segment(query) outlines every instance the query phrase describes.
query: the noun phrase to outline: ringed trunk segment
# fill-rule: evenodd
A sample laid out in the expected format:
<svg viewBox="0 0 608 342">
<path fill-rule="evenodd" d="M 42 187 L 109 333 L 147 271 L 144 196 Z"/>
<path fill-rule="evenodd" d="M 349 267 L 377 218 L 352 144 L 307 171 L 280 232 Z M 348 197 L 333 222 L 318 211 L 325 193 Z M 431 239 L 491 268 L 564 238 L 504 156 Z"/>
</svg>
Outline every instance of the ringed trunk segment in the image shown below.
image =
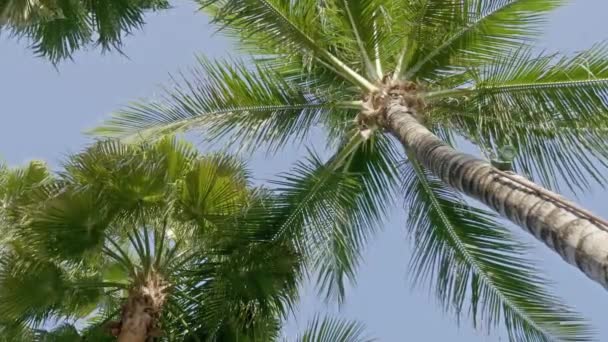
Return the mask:
<svg viewBox="0 0 608 342">
<path fill-rule="evenodd" d="M 604 220 L 595 217 L 590 213 L 556 194 L 539 186 L 520 176 L 499 171 L 488 163 L 471 155 L 457 151 L 438 138 L 416 119 L 414 111 L 398 101 L 391 101 L 386 110 L 384 127 L 415 155 L 416 159 L 436 176 L 455 189 L 480 201 L 529 232 L 559 254 L 564 260 L 578 268 L 590 278 L 608 289 L 608 226 Z"/>
</svg>

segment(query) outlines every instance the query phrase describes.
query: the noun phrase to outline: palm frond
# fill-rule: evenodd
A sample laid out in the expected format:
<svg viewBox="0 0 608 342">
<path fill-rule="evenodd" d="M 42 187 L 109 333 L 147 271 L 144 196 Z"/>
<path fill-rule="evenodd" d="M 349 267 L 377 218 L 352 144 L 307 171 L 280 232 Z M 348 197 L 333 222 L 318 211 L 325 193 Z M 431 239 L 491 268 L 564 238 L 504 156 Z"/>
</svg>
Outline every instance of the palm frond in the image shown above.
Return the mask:
<svg viewBox="0 0 608 342">
<path fill-rule="evenodd" d="M 201 58 L 197 69 L 193 71 L 194 81 L 185 81 L 173 91 L 168 92 L 163 103 L 136 104 L 114 115 L 114 117 L 92 132 L 99 135 L 126 138 L 149 137 L 167 133 L 180 132 L 199 126 L 207 127 L 206 137 L 210 140 L 228 137 L 242 145 L 258 147 L 263 144 L 276 150 L 291 140 L 300 141 L 318 121 L 320 117 L 335 107 L 330 101 L 305 92 L 289 82 L 269 68 L 259 65 L 252 72 L 244 62 L 214 62 Z"/>
<path fill-rule="evenodd" d="M 273 55 L 277 54 L 292 56 L 317 60 L 330 66 L 336 73 L 364 89 L 370 90 L 377 89 L 374 85 L 349 66 L 349 62 L 332 53 L 339 49 L 339 45 L 324 38 L 329 31 L 324 19 L 324 4 L 307 1 L 289 2 L 273 0 L 199 0 L 203 7 L 208 9 L 213 15 L 213 22 L 222 25 L 221 30 L 226 31 L 240 39 L 242 45 L 246 47 L 252 54 Z"/>
<path fill-rule="evenodd" d="M 2 235 L 0 239 L 1 244 L 4 248 L 4 241 L 9 241 L 16 232 L 15 226 L 22 222 L 21 207 L 36 203 L 36 198 L 30 194 L 36 189 L 46 186 L 51 180 L 50 172 L 46 164 L 40 161 L 32 161 L 27 166 L 18 168 L 10 168 L 4 165 L 0 166 L 0 231 Z"/>
<path fill-rule="evenodd" d="M 359 59 L 357 70 L 362 70 L 369 80 L 382 80 L 384 67 L 391 67 L 394 62 L 393 58 L 398 52 L 397 46 L 400 39 L 405 33 L 403 23 L 406 19 L 407 10 L 402 2 L 385 2 L 374 0 L 337 0 L 326 3 L 326 11 L 330 13 L 327 20 L 334 25 L 328 34 L 337 36 L 332 41 L 340 42 L 343 47 L 353 55 L 357 55 Z M 352 63 L 356 62 L 355 58 L 351 57 Z"/>
<path fill-rule="evenodd" d="M 373 40 L 373 14 L 363 1 L 353 1 L 344 0 L 335 2 L 342 11 L 348 26 L 353 35 L 361 56 L 363 68 L 361 69 L 366 70 L 367 76 L 372 79 L 380 79 L 381 75 L 376 70 L 370 57 L 371 53 L 373 53 L 373 48 L 375 44 Z"/>
<path fill-rule="evenodd" d="M 410 65 L 405 74 L 407 79 L 415 77 L 422 79 L 430 76 L 437 75 L 451 67 L 460 66 L 468 67 L 472 64 L 490 60 L 496 56 L 517 47 L 526 42 L 539 33 L 541 25 L 547 19 L 546 14 L 565 2 L 561 0 L 469 0 L 465 1 L 421 1 L 426 14 L 422 19 L 425 23 L 415 40 L 419 45 L 416 53 L 410 58 Z M 435 6 L 431 11 L 428 6 Z M 431 40 L 421 40 L 425 37 Z"/>
<path fill-rule="evenodd" d="M 378 229 L 386 214 L 387 205 L 392 201 L 392 189 L 396 186 L 395 165 L 396 154 L 390 140 L 380 135 L 364 142 L 355 131 L 351 137 L 327 162 L 322 162 L 315 154 L 311 154 L 305 162 L 298 163 L 292 171 L 282 175 L 280 179 L 273 182 L 278 188 L 274 189 L 279 192 L 278 205 L 274 210 L 280 227 L 275 239 L 294 239 L 310 259 L 318 272 L 318 284 L 320 293 L 324 293 L 325 297 L 344 300 L 344 280 L 354 281 L 356 268 L 362 251 L 368 241 Z"/>
<path fill-rule="evenodd" d="M 26 341 L 32 341 L 35 335 L 35 332 L 27 326 L 24 322 L 11 320 L 5 321 L 0 320 L 0 342 Z"/>
<path fill-rule="evenodd" d="M 31 42 L 31 46 L 36 54 L 44 57 L 55 63 L 71 57 L 75 51 L 93 44 L 100 45 L 103 51 L 115 49 L 120 51 L 122 40 L 125 36 L 142 27 L 144 23 L 144 16 L 145 12 L 167 9 L 170 4 L 165 0 L 140 0 L 76 1 L 34 1 L 8 0 L 0 3 L 0 29 L 8 30 L 12 35 L 18 38 L 25 38 Z"/>
<path fill-rule="evenodd" d="M 50 331 L 42 330 L 37 331 L 34 341 L 39 342 L 78 342 L 82 340 L 82 338 L 75 326 L 71 324 L 64 323 L 64 324 L 54 328 Z"/>
<path fill-rule="evenodd" d="M 600 44 L 569 58 L 543 55 L 533 58 L 530 50 L 524 50 L 508 58 L 498 59 L 493 65 L 471 72 L 475 83 L 473 88 L 463 90 L 439 101 L 461 101 L 461 107 L 452 109 L 440 120 L 488 149 L 493 150 L 499 145 L 512 145 L 518 150 L 518 156 L 515 160 L 515 166 L 548 187 L 556 189 L 560 183 L 572 189 L 589 189 L 593 182 L 605 184 L 605 168 L 608 164 L 605 132 L 608 125 L 608 49 L 606 44 Z"/>
<path fill-rule="evenodd" d="M 297 287 L 300 282 L 299 271 L 300 258 L 290 244 L 271 245 L 262 243 L 235 250 L 220 259 L 213 258 L 208 262 L 194 265 L 188 273 L 196 286 L 188 285 L 178 289 L 173 298 L 187 311 L 181 314 L 176 312 L 177 316 L 181 316 L 189 321 L 185 324 L 194 327 L 192 334 L 202 339 L 227 337 L 236 335 L 247 341 L 257 336 L 263 339 L 276 334 L 279 321 L 291 311 L 297 297 Z"/>
<path fill-rule="evenodd" d="M 47 261 L 41 261 L 12 252 L 5 252 L 0 258 L 0 308 L 2 308 L 1 321 L 23 322 L 28 324 L 37 325 L 49 318 L 58 309 L 66 294 L 66 285 L 65 276 L 62 270 L 52 263 Z"/>
<path fill-rule="evenodd" d="M 513 240 L 508 232 L 497 222 L 495 215 L 470 206 L 426 171 L 414 160 L 410 159 L 404 167 L 405 178 L 404 182 L 405 202 L 408 209 L 408 229 L 414 244 L 414 256 L 410 265 L 413 283 L 430 287 L 445 311 L 452 312 L 459 318 L 468 314 L 476 327 L 480 326 L 488 330 L 494 330 L 500 325 L 506 330 L 511 341 L 591 341 L 590 332 L 584 321 L 545 290 L 547 282 L 538 275 L 539 271 L 526 260 L 521 243 Z"/>
<path fill-rule="evenodd" d="M 464 93 L 484 107 L 493 106 L 514 110 L 528 116 L 520 119 L 531 119 L 537 122 L 543 122 L 549 119 L 563 119 L 567 120 L 582 119 L 601 119 L 606 115 L 608 87 L 608 44 L 602 43 L 569 57 L 542 54 L 535 57 L 529 49 L 522 49 L 507 58 L 497 58 L 489 65 L 470 72 L 475 83 L 473 91 Z M 541 112 L 545 112 L 545 117 L 537 117 Z"/>
<path fill-rule="evenodd" d="M 175 192 L 175 214 L 179 220 L 196 222 L 198 234 L 204 235 L 212 233 L 208 230 L 224 226 L 225 220 L 233 220 L 235 215 L 246 205 L 249 195 L 248 188 L 248 176 L 244 170 L 244 166 L 235 159 L 220 155 L 203 157 L 193 163 L 191 168 L 176 185 Z"/>
<path fill-rule="evenodd" d="M 67 192 L 48 200 L 44 204 L 37 207 L 28 212 L 29 220 L 18 233 L 20 239 L 30 242 L 30 246 L 39 252 L 50 257 L 60 256 L 68 259 L 73 258 L 80 259 L 84 253 L 94 253 L 100 251 L 104 241 L 105 233 L 116 213 L 99 201 L 99 197 L 94 197 L 89 193 L 75 193 Z"/>
<path fill-rule="evenodd" d="M 376 340 L 369 337 L 365 330 L 365 326 L 361 323 L 355 321 L 351 321 L 330 317 L 326 317 L 316 316 L 308 325 L 306 329 L 296 340 L 300 342 L 370 342 Z"/>
<path fill-rule="evenodd" d="M 14 168 L 2 167 L 0 177 L 0 199 L 4 207 L 8 207 L 11 203 L 20 204 L 28 203 L 27 193 L 33 189 L 42 185 L 50 179 L 50 172 L 45 162 L 35 160 L 30 162 L 24 167 Z"/>
</svg>

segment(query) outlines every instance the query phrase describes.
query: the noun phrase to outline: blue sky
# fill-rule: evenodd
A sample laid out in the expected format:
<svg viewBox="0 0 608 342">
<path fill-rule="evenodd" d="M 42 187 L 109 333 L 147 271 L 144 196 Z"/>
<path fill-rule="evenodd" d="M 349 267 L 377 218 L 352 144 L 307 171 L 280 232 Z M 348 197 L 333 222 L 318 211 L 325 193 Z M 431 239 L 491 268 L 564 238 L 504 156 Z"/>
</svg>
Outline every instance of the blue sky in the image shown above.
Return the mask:
<svg viewBox="0 0 608 342">
<path fill-rule="evenodd" d="M 176 9 L 149 16 L 145 28 L 127 39 L 125 51 L 129 58 L 116 54 L 100 55 L 98 49 L 77 53 L 74 62 L 63 63 L 57 71 L 47 62 L 32 55 L 25 42 L 16 42 L 3 35 L 0 39 L 0 155 L 13 166 L 31 159 L 45 159 L 55 166 L 67 153 L 77 151 L 89 140 L 81 132 L 100 122 L 110 112 L 138 98 L 149 98 L 159 93 L 160 86 L 167 83 L 170 74 L 194 65 L 196 53 L 214 57 L 236 54 L 230 43 L 219 36 L 211 37 L 212 31 L 204 16 L 195 13 L 194 5 L 180 5 Z M 384 230 L 365 252 L 365 264 L 360 269 L 357 287 L 351 289 L 340 315 L 364 322 L 372 335 L 383 341 L 498 341 L 496 337 L 474 332 L 467 321 L 463 321 L 459 329 L 451 317 L 441 314 L 434 301 L 424 290 L 410 289 L 406 274 L 406 266 L 409 259 L 409 248 L 404 235 L 405 214 L 402 208 L 396 207 Z M 572 267 L 565 264 L 544 246 L 534 241 L 513 227 L 519 237 L 535 246 L 532 255 L 549 278 L 555 281 L 555 293 L 590 319 L 598 331 L 598 341 L 608 341 L 608 320 L 605 309 L 608 305 L 608 296 L 605 290 L 588 280 Z M 558 10 L 552 16 L 538 49 L 569 52 L 589 47 L 595 42 L 608 39 L 608 24 L 606 20 L 608 0 L 573 0 L 571 4 Z M 285 171 L 303 152 L 302 146 L 289 149 L 271 158 L 260 155 L 251 156 L 250 165 L 259 181 L 270 178 L 278 171 Z M 289 335 L 308 318 L 318 312 L 336 312 L 318 302 L 309 290 L 305 296 L 297 319 L 290 322 L 286 330 Z M 590 193 L 578 193 L 578 201 L 585 207 L 604 217 L 608 217 L 608 192 L 598 189 Z"/>
</svg>

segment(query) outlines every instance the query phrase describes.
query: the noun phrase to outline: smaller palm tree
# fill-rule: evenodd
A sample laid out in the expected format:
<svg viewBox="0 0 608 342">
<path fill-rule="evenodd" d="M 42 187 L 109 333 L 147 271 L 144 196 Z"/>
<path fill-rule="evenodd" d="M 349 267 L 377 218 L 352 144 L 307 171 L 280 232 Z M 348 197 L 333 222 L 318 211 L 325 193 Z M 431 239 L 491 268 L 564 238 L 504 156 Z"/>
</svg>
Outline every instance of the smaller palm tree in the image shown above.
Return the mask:
<svg viewBox="0 0 608 342">
<path fill-rule="evenodd" d="M 145 341 L 152 337 L 164 336 L 166 340 L 270 340 L 278 338 L 282 321 L 297 297 L 296 289 L 301 272 L 300 257 L 289 243 L 274 242 L 269 249 L 267 237 L 272 235 L 272 227 L 262 226 L 263 220 L 248 218 L 250 212 L 256 212 L 269 198 L 269 193 L 249 187 L 246 172 L 239 162 L 224 156 L 200 156 L 188 145 L 169 138 L 153 145 L 127 146 L 112 142 L 99 143 L 71 159 L 56 177 L 42 163 L 34 162 L 24 168 L 13 171 L 4 169 L 1 179 L 2 221 L 4 239 L 0 261 L 0 332 L 26 340 L 32 329 L 56 319 L 83 324 L 87 339 L 96 341 L 115 336 L 121 341 Z M 78 336 L 69 325 L 62 325 L 54 334 Z"/>
<path fill-rule="evenodd" d="M 122 0 L 88 1 L 82 0 L 70 1 L 48 0 L 2 0 L 0 4 L 0 30 L 7 30 L 14 36 L 18 38 L 27 38 L 36 54 L 45 57 L 55 63 L 70 57 L 76 50 L 93 44 L 101 46 L 104 51 L 112 49 L 120 50 L 123 37 L 144 24 L 144 12 L 166 9 L 170 6 L 168 0 Z"/>
</svg>

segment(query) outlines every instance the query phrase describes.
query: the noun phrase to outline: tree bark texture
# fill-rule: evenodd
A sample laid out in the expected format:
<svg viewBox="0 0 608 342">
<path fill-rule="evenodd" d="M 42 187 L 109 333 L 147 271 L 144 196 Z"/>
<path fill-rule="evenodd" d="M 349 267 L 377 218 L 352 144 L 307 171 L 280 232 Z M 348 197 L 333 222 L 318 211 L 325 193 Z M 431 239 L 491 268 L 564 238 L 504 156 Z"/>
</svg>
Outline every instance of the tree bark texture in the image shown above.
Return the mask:
<svg viewBox="0 0 608 342">
<path fill-rule="evenodd" d="M 152 323 L 153 318 L 149 312 L 147 312 L 150 306 L 147 302 L 147 300 L 140 295 L 133 295 L 129 297 L 128 301 L 125 305 L 121 325 L 120 333 L 117 339 L 118 342 L 146 342 L 148 335 L 148 330 Z"/>
<path fill-rule="evenodd" d="M 511 173 L 507 174 L 496 169 L 487 162 L 468 154 L 457 151 L 436 136 L 417 120 L 409 108 L 397 103 L 390 103 L 386 113 L 386 128 L 412 153 L 421 164 L 436 176 L 455 189 L 480 201 L 532 234 L 560 255 L 563 259 L 583 272 L 590 278 L 608 289 L 608 228 L 602 222 L 595 219 L 584 210 L 556 194 L 544 189 L 524 178 Z"/>
<path fill-rule="evenodd" d="M 130 289 L 128 298 L 123 308 L 120 325 L 120 332 L 117 339 L 118 342 L 145 342 L 151 337 L 157 337 L 162 335 L 162 331 L 157 326 L 161 311 L 165 303 L 169 284 L 164 280 L 162 276 L 152 271 L 148 276 L 141 275 L 135 285 Z"/>
</svg>

